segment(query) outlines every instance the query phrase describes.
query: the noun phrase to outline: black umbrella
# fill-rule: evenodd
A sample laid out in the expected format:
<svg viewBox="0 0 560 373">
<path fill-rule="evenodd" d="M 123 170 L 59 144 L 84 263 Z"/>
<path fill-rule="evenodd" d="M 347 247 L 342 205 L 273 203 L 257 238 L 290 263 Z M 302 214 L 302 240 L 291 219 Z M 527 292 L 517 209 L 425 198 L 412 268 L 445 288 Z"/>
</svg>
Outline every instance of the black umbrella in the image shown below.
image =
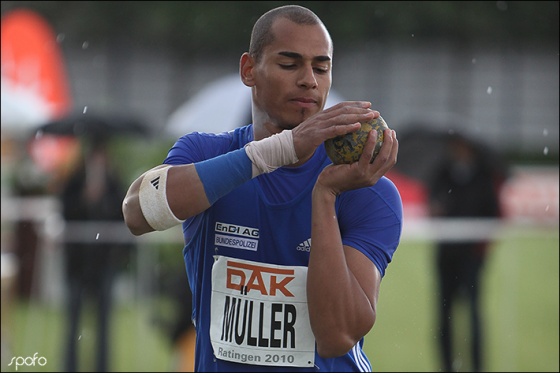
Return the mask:
<svg viewBox="0 0 560 373">
<path fill-rule="evenodd" d="M 55 120 L 45 123 L 37 128 L 36 134 L 69 135 L 94 140 L 104 140 L 115 136 L 130 135 L 147 137 L 151 134 L 149 128 L 142 122 L 133 116 L 118 114 L 97 114 L 86 112 L 88 113 L 72 113 Z"/>
<path fill-rule="evenodd" d="M 450 142 L 459 139 L 469 144 L 484 159 L 486 164 L 492 169 L 495 174 L 502 178 L 507 178 L 509 173 L 508 166 L 500 153 L 492 148 L 481 140 L 456 129 L 447 130 L 430 128 L 423 123 L 417 123 L 417 125 L 410 126 L 410 130 L 399 133 L 399 152 L 397 164 L 395 166 L 396 170 L 427 185 L 431 180 L 437 167 L 448 155 L 448 149 Z"/>
</svg>

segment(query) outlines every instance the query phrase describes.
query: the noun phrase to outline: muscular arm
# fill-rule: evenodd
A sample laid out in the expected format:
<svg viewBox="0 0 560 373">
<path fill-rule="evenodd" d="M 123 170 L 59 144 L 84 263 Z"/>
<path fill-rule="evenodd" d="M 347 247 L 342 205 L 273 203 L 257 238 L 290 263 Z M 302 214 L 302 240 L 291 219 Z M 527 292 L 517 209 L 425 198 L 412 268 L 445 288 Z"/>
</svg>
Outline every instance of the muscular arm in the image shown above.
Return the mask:
<svg viewBox="0 0 560 373">
<path fill-rule="evenodd" d="M 311 326 L 315 336 L 319 355 L 326 357 L 336 357 L 348 352 L 356 343 L 370 331 L 376 321 L 376 308 L 381 278 L 381 274 L 372 261 L 359 251 L 343 244 L 335 209 L 336 196 L 343 191 L 375 184 L 384 173 L 394 165 L 398 149 L 396 136 L 389 129 L 385 133 L 385 141 L 381 151 L 372 165 L 367 161 L 370 157 L 363 157 L 360 161 L 350 165 L 328 166 L 320 175 L 313 191 L 312 204 L 312 228 L 311 241 L 312 245 L 310 254 L 307 284 L 307 292 Z M 373 151 L 374 136 L 370 136 L 365 152 Z"/>
<path fill-rule="evenodd" d="M 313 196 L 312 248 L 310 254 L 307 288 L 311 325 L 316 338 L 318 353 L 324 357 L 337 357 L 349 351 L 373 326 L 376 318 L 376 307 L 381 276 L 372 261 L 359 251 L 348 246 L 343 246 L 334 206 L 335 196 L 328 191 L 324 191 L 317 188 Z"/>
</svg>

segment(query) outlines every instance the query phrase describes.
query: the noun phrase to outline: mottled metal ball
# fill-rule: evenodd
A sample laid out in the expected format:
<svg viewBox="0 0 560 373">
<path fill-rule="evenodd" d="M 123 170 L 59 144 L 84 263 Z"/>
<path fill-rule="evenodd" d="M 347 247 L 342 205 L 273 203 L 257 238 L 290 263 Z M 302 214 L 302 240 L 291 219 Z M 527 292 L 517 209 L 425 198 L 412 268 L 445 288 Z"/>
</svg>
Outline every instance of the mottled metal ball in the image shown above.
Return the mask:
<svg viewBox="0 0 560 373">
<path fill-rule="evenodd" d="M 363 151 L 368 135 L 371 130 L 377 130 L 377 140 L 373 155 L 370 161 L 371 164 L 379 152 L 382 145 L 384 136 L 383 131 L 389 127 L 381 116 L 379 117 L 368 122 L 361 123 L 361 127 L 358 131 L 335 137 L 325 141 L 325 148 L 328 156 L 334 164 L 350 164 L 358 161 Z"/>
</svg>

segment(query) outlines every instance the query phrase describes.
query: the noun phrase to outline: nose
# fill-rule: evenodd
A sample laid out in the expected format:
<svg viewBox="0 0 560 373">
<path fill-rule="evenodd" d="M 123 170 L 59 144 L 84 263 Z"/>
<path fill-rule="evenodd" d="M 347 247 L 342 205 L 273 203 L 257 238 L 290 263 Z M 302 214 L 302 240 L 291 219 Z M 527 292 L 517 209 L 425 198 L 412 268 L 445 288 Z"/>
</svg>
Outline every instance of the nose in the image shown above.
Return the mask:
<svg viewBox="0 0 560 373">
<path fill-rule="evenodd" d="M 301 70 L 298 79 L 298 86 L 309 89 L 312 89 L 317 88 L 317 81 L 315 77 L 314 71 L 312 66 L 304 66 Z"/>
</svg>

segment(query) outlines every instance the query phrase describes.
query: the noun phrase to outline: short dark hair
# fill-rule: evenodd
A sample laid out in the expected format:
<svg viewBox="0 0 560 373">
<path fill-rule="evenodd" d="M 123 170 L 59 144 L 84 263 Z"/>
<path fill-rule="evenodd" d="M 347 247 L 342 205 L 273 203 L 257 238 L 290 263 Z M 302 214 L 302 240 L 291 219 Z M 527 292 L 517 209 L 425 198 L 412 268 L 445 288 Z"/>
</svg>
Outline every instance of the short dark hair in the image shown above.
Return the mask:
<svg viewBox="0 0 560 373">
<path fill-rule="evenodd" d="M 263 51 L 265 47 L 274 41 L 274 35 L 271 31 L 271 28 L 274 22 L 279 18 L 285 18 L 299 25 L 321 25 L 326 28 L 320 18 L 312 11 L 304 7 L 297 5 L 285 5 L 270 10 L 263 14 L 255 23 L 252 30 L 249 50 L 249 54 L 258 62 L 262 56 Z"/>
</svg>

